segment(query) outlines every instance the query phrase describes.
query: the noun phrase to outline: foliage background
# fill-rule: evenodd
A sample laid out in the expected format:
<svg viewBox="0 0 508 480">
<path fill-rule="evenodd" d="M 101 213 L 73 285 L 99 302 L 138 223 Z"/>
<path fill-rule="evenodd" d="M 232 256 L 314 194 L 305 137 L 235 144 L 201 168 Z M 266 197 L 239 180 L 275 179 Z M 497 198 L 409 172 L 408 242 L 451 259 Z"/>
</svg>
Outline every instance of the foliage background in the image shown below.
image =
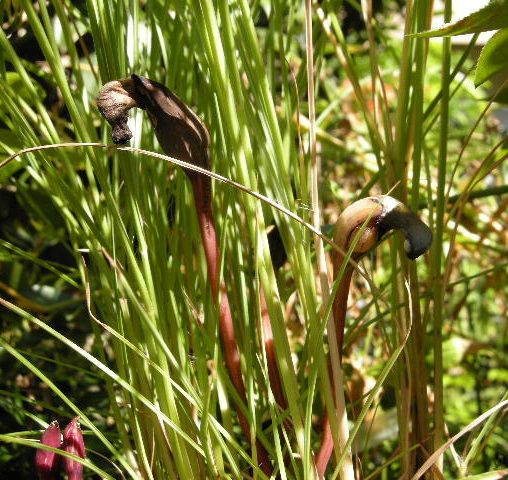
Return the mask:
<svg viewBox="0 0 508 480">
<path fill-rule="evenodd" d="M 162 161 L 127 152 L 74 147 L 27 154 L 0 169 L 0 295 L 5 301 L 0 308 L 1 335 L 0 368 L 0 474 L 33 479 L 31 439 L 49 422 L 81 415 L 90 462 L 105 474 L 161 478 L 247 475 L 250 448 L 238 429 L 230 404 L 235 394 L 223 369 L 214 311 L 189 186 L 182 171 Z M 475 89 L 472 78 L 473 65 L 463 51 L 446 50 L 446 41 L 409 40 L 400 30 L 405 20 L 407 32 L 424 30 L 432 2 L 377 2 L 374 18 L 366 30 L 356 2 L 323 2 L 321 6 L 332 21 L 340 11 L 342 28 L 327 36 L 313 6 L 316 121 L 320 163 L 319 196 L 323 224 L 332 225 L 341 209 L 359 197 L 390 191 L 416 208 L 437 234 L 432 253 L 410 268 L 398 254 L 401 242 L 397 235 L 362 262 L 370 282 L 356 274 L 350 305 L 345 369 L 350 391 L 360 391 L 347 408 L 353 421 L 368 391 L 377 394 L 357 440 L 364 477 L 396 478 L 403 470 L 410 446 L 400 442 L 404 426 L 401 410 L 407 390 L 402 359 L 381 379 L 383 368 L 402 343 L 399 326 L 409 320 L 409 305 L 419 310 L 414 328 L 422 344 L 426 371 L 419 377 L 429 392 L 429 414 L 433 414 L 434 394 L 443 384 L 446 434 L 453 435 L 485 411 L 506 399 L 508 377 L 507 266 L 506 131 L 492 116 L 488 90 Z M 2 2 L 0 42 L 0 161 L 24 147 L 73 141 L 109 143 L 109 131 L 93 104 L 101 84 L 134 72 L 147 75 L 169 86 L 204 118 L 211 131 L 213 170 L 271 198 L 311 222 L 311 169 L 304 6 L 297 2 L 91 1 Z M 328 387 L 321 385 L 315 358 L 322 358 L 325 323 L 312 233 L 280 212 L 217 181 L 213 193 L 224 260 L 223 275 L 235 312 L 249 401 L 247 412 L 282 469 L 288 450 L 296 460 L 283 473 L 289 478 L 308 478 L 311 448 L 319 446 L 319 416 Z M 508 468 L 506 418 L 500 414 L 489 426 L 459 440 L 444 459 L 446 479 Z M 265 290 L 290 411 L 281 413 L 270 394 L 265 355 L 259 341 L 260 285 Z M 159 149 L 146 119 L 140 111 L 133 116 L 134 145 L 150 150 Z M 294 429 L 283 429 L 286 415 L 291 419 Z M 412 284 L 410 295 L 405 294 L 404 280 Z M 436 317 L 443 321 L 436 336 Z M 121 384 L 107 367 L 126 381 Z"/>
</svg>

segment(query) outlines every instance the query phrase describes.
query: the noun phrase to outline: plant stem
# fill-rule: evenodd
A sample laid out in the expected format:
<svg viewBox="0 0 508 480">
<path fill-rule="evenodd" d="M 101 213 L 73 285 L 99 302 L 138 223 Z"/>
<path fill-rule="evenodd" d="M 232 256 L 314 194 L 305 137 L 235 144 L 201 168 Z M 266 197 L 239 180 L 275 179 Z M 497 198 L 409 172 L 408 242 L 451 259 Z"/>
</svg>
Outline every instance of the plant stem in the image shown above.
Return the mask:
<svg viewBox="0 0 508 480">
<path fill-rule="evenodd" d="M 433 313 L 434 325 L 433 345 L 434 353 L 434 449 L 439 448 L 444 440 L 444 406 L 442 334 L 444 298 L 442 268 L 442 257 L 445 203 L 445 190 L 448 134 L 449 108 L 451 39 L 446 37 L 443 39 L 442 56 L 442 96 L 440 108 L 440 135 L 438 161 L 438 182 L 436 196 L 435 235 L 434 246 L 432 250 L 432 262 L 431 266 L 434 303 Z M 444 22 L 450 21 L 451 15 L 451 0 L 445 0 L 444 5 Z M 443 469 L 443 458 L 441 454 L 435 464 L 441 473 Z"/>
<path fill-rule="evenodd" d="M 209 274 L 210 283 L 214 300 L 219 308 L 219 328 L 225 356 L 226 365 L 234 385 L 242 401 L 247 404 L 246 390 L 242 375 L 239 351 L 227 292 L 224 283 L 220 284 L 220 267 L 221 261 L 210 198 L 211 186 L 211 181 L 209 177 L 192 173 L 189 177 L 192 185 L 199 226 Z M 261 443 L 256 438 L 256 446 L 261 470 L 269 476 L 272 472 L 272 467 L 268 453 Z M 247 439 L 251 439 L 251 431 L 249 423 L 238 404 L 236 409 L 240 425 Z"/>
<path fill-rule="evenodd" d="M 340 454 L 347 442 L 349 436 L 347 414 L 345 405 L 343 372 L 340 364 L 341 356 L 341 351 L 338 347 L 337 334 L 336 324 L 331 315 L 327 323 L 327 330 L 330 350 L 329 369 L 332 374 L 335 403 L 334 417 L 338 423 L 338 433 L 337 444 L 333 439 L 329 415 L 325 412 L 324 425 L 324 435 L 321 447 L 317 457 L 316 465 L 319 477 L 323 478 L 328 462 L 334 446 L 339 447 L 338 456 Z M 320 169 L 316 148 L 316 133 L 313 48 L 312 29 L 312 0 L 306 0 L 305 5 L 306 31 L 307 70 L 309 115 L 310 128 L 309 133 L 309 145 L 311 164 L 311 186 L 312 222 L 315 228 L 320 228 L 321 223 L 318 180 Z M 321 289 L 322 300 L 325 305 L 329 297 L 329 280 L 322 239 L 314 234 L 314 243 L 318 265 L 318 272 Z M 354 480 L 354 473 L 351 454 L 349 450 L 340 469 L 340 477 L 344 480 Z M 349 291 L 349 284 L 345 290 Z"/>
</svg>

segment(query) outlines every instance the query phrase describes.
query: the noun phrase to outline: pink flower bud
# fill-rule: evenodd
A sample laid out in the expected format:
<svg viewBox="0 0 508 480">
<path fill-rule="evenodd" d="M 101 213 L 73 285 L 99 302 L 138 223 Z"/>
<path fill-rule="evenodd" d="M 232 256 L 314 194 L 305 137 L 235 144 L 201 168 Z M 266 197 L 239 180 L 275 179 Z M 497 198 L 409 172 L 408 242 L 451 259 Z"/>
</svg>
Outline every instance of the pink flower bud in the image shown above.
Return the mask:
<svg viewBox="0 0 508 480">
<path fill-rule="evenodd" d="M 63 436 L 63 449 L 67 452 L 83 458 L 85 457 L 85 446 L 83 436 L 80 429 L 79 422 L 78 423 L 79 417 L 75 417 L 65 428 Z M 68 476 L 68 480 L 83 480 L 83 465 L 80 463 L 68 457 L 63 457 L 63 463 L 65 472 Z"/>
<path fill-rule="evenodd" d="M 57 478 L 60 455 L 55 453 L 37 448 L 35 460 L 36 467 L 40 480 L 52 480 Z M 62 443 L 62 437 L 57 420 L 53 421 L 47 428 L 42 435 L 41 440 L 42 444 L 56 448 L 60 448 Z"/>
</svg>

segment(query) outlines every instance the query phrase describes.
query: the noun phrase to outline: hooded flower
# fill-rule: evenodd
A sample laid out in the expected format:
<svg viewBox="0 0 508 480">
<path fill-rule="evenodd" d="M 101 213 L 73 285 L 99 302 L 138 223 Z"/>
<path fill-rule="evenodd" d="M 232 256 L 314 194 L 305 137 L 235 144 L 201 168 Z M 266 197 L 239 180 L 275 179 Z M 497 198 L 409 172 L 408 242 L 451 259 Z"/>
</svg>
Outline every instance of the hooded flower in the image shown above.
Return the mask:
<svg viewBox="0 0 508 480">
<path fill-rule="evenodd" d="M 78 421 L 80 417 L 76 417 L 65 427 L 63 438 L 63 449 L 67 452 L 82 458 L 85 458 L 85 446 L 83 436 Z M 68 480 L 81 480 L 83 477 L 83 465 L 73 459 L 64 456 L 63 462 L 64 470 L 68 477 Z"/>
<path fill-rule="evenodd" d="M 60 456 L 56 453 L 41 449 L 37 449 L 35 460 L 35 463 L 39 478 L 42 480 L 52 480 L 57 478 Z M 62 437 L 57 420 L 53 421 L 47 428 L 42 435 L 41 440 L 41 444 L 56 448 L 60 448 L 62 444 Z"/>
</svg>

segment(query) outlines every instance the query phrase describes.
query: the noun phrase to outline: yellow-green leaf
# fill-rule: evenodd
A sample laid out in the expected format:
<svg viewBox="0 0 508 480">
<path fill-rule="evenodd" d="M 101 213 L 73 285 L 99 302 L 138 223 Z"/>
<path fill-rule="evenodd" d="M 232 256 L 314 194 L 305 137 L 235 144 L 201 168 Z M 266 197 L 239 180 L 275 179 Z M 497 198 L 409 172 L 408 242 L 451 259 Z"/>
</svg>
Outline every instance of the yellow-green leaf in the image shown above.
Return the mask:
<svg viewBox="0 0 508 480">
<path fill-rule="evenodd" d="M 486 44 L 482 50 L 478 62 L 474 81 L 476 87 L 480 85 L 502 70 L 508 71 L 508 57 L 506 53 L 508 50 L 508 28 L 504 28 L 498 31 Z"/>
<path fill-rule="evenodd" d="M 478 33 L 488 31 L 497 30 L 508 26 L 508 0 L 492 0 L 487 6 L 473 13 L 454 23 L 446 24 L 441 27 L 416 34 L 413 36 L 422 37 L 430 37 L 453 36 L 465 34 Z"/>
</svg>

